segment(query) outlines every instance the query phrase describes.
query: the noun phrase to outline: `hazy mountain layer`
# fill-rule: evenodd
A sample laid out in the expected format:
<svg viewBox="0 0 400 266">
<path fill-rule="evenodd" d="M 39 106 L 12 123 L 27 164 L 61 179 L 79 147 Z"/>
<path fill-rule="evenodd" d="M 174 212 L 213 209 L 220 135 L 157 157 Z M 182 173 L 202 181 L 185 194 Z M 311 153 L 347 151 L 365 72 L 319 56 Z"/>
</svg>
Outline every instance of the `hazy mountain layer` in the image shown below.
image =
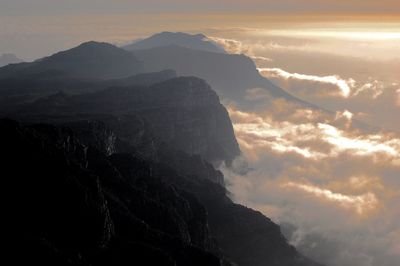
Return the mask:
<svg viewBox="0 0 400 266">
<path fill-rule="evenodd" d="M 165 46 L 174 45 L 199 50 L 211 52 L 222 53 L 226 53 L 224 49 L 219 45 L 206 37 L 205 35 L 201 34 L 193 35 L 185 33 L 179 32 L 162 32 L 145 39 L 137 41 L 131 44 L 124 47 L 124 49 L 131 51 L 141 49 L 147 49 Z"/>
</svg>

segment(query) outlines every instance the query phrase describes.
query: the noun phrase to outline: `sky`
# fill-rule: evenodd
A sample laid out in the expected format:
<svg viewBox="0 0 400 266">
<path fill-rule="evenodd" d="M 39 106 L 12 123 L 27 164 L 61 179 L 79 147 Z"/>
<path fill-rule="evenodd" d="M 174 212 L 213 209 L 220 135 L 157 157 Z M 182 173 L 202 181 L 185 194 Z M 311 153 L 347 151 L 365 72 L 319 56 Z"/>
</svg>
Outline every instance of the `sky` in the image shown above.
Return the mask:
<svg viewBox="0 0 400 266">
<path fill-rule="evenodd" d="M 278 1 L 252 0 L 205 0 L 201 1 L 193 0 L 117 0 L 113 1 L 99 0 L 0 0 L 0 53 L 14 53 L 26 60 L 32 60 L 55 52 L 60 49 L 70 48 L 88 39 L 99 40 L 115 43 L 127 42 L 162 30 L 183 31 L 199 31 L 206 32 L 211 28 L 233 28 L 238 27 L 261 28 L 272 28 L 276 30 L 275 34 L 285 34 L 282 30 L 290 26 L 310 23 L 314 24 L 323 21 L 335 24 L 341 21 L 379 23 L 377 31 L 382 31 L 382 25 L 398 30 L 400 3 L 395 0 L 352 0 L 346 1 L 320 0 L 282 0 Z"/>
<path fill-rule="evenodd" d="M 398 120 L 400 108 L 400 1 L 396 0 L 220 0 L 145 0 L 107 0 L 0 0 L 0 53 L 15 53 L 18 57 L 29 61 L 72 47 L 89 40 L 105 41 L 119 45 L 162 31 L 183 31 L 191 33 L 204 33 L 231 53 L 243 53 L 253 59 L 262 75 L 297 97 L 317 105 L 333 113 L 309 109 L 281 100 L 272 99 L 259 88 L 247 88 L 247 97 L 261 107 L 256 110 L 241 110 L 233 103 L 224 102 L 230 114 L 243 157 L 237 159 L 233 168 L 222 168 L 235 201 L 257 209 L 281 224 L 290 242 L 305 254 L 329 266 L 397 266 L 400 259 L 400 153 L 400 124 Z M 244 176 L 243 169 L 249 170 Z"/>
</svg>

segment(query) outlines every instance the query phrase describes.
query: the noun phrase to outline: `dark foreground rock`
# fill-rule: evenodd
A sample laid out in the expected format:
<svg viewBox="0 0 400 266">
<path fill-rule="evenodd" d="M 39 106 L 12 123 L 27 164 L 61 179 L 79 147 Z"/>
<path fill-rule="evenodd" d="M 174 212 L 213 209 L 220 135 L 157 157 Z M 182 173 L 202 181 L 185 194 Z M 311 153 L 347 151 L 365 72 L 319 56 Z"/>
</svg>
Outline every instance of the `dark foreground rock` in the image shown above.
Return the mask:
<svg viewBox="0 0 400 266">
<path fill-rule="evenodd" d="M 14 265 L 28 264 L 51 265 L 230 265 L 229 261 L 242 265 L 316 265 L 301 256 L 294 248 L 288 245 L 280 232 L 279 227 L 257 212 L 231 202 L 224 187 L 217 183 L 220 173 L 199 158 L 179 152 L 161 151 L 157 160 L 139 158 L 130 153 L 118 153 L 119 139 L 100 122 L 72 123 L 70 127 L 39 124 L 24 127 L 12 120 L 0 120 L 0 139 L 3 176 L 3 187 L 7 188 L 4 195 L 11 200 L 5 213 L 8 231 L 12 236 L 9 247 L 14 255 Z M 176 159 L 161 160 L 165 152 Z M 194 167 L 177 164 L 177 160 L 188 163 Z"/>
</svg>

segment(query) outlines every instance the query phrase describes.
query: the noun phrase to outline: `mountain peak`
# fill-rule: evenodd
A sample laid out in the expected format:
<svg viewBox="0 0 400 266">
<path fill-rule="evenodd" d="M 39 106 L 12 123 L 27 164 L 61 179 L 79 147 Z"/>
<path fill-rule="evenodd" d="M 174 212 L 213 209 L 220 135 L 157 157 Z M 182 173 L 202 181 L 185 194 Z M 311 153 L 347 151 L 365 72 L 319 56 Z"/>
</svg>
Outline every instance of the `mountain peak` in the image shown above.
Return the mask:
<svg viewBox="0 0 400 266">
<path fill-rule="evenodd" d="M 217 53 L 227 53 L 220 45 L 209 39 L 203 34 L 196 34 L 194 35 L 186 33 L 180 32 L 170 32 L 166 31 L 164 32 L 158 33 L 148 38 L 134 42 L 134 43 L 124 47 L 127 50 L 136 50 L 149 49 L 158 47 L 175 45 L 195 50 L 199 50 Z"/>
<path fill-rule="evenodd" d="M 95 48 L 104 49 L 112 49 L 117 48 L 117 47 L 111 44 L 103 42 L 91 41 L 87 41 L 72 49 L 91 49 Z"/>
<path fill-rule="evenodd" d="M 142 72 L 142 65 L 140 61 L 136 59 L 132 53 L 108 43 L 90 41 L 81 44 L 71 49 L 59 52 L 52 55 L 24 65 L 19 67 L 0 69 L 0 77 L 4 76 L 35 75 L 45 72 L 52 71 L 62 72 L 73 77 L 88 79 L 108 79 L 125 78 Z"/>
</svg>

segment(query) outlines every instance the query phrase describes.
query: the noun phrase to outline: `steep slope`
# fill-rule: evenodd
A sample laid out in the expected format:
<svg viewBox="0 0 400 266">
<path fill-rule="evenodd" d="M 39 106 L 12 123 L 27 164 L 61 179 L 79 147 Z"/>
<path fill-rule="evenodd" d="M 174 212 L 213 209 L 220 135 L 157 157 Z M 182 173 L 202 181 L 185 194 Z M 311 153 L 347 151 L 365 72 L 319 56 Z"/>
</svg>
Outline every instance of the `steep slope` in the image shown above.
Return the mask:
<svg viewBox="0 0 400 266">
<path fill-rule="evenodd" d="M 206 37 L 205 35 L 201 34 L 193 35 L 185 33 L 179 32 L 162 32 L 142 40 L 140 40 L 124 47 L 123 48 L 130 51 L 144 49 L 148 49 L 172 45 L 176 45 L 182 47 L 211 52 L 220 53 L 226 53 L 224 49 L 219 45 Z"/>
<path fill-rule="evenodd" d="M 81 114 L 111 114 L 126 118 L 120 121 L 125 121 L 123 127 L 130 127 L 128 115 L 135 115 L 141 117 L 149 123 L 158 141 L 176 149 L 181 150 L 191 155 L 200 155 L 212 162 L 224 161 L 230 163 L 240 152 L 234 134 L 232 125 L 228 114 L 214 91 L 202 80 L 192 77 L 170 79 L 152 86 L 116 87 L 92 93 L 79 95 L 69 95 L 62 93 L 38 100 L 32 104 L 28 104 L 19 111 L 19 115 L 51 115 L 55 116 Z M 129 140 L 129 135 L 124 137 Z M 125 128 L 124 132 L 129 131 Z"/>
<path fill-rule="evenodd" d="M 161 72 L 151 73 L 146 73 L 138 74 L 121 79 L 99 80 L 91 80 L 79 78 L 71 78 L 59 72 L 51 71 L 44 72 L 26 77 L 19 77 L 0 79 L 0 112 L 10 112 L 16 109 L 19 105 L 30 102 L 42 97 L 51 95 L 58 92 L 63 91 L 70 94 L 82 94 L 101 90 L 115 86 L 149 86 L 153 84 L 165 81 L 172 78 L 176 77 L 176 72 L 171 70 L 166 70 Z"/>
<path fill-rule="evenodd" d="M 268 80 L 260 75 L 253 61 L 245 55 L 238 55 L 215 53 L 190 49 L 181 47 L 174 45 L 157 48 L 133 51 L 134 56 L 143 62 L 144 66 L 147 71 L 159 71 L 165 69 L 172 69 L 176 70 L 178 75 L 191 75 L 196 76 L 205 80 L 219 93 L 224 100 L 231 100 L 241 106 L 248 108 L 254 107 L 255 102 L 248 98 L 248 94 L 251 89 L 261 89 L 274 98 L 283 98 L 304 105 L 310 105 L 296 98 L 285 91 L 277 87 Z"/>
<path fill-rule="evenodd" d="M 94 42 L 87 42 L 69 50 L 57 53 L 53 55 L 36 61 L 31 63 L 26 63 L 10 65 L 0 69 L 0 79 L 11 77 L 29 76 L 50 71 L 55 71 L 62 75 L 90 79 L 101 79 L 122 78 L 142 72 L 142 67 L 140 62 L 131 54 L 124 50 L 110 44 Z"/>
<path fill-rule="evenodd" d="M 131 154 L 118 154 L 117 139 L 114 133 L 95 120 L 67 123 L 68 127 L 56 127 L 44 124 L 28 126 L 22 126 L 10 120 L 0 120 L 3 170 L 8 173 L 2 184 L 8 188 L 4 195 L 13 198 L 4 213 L 10 223 L 7 227 L 15 241 L 8 246 L 13 257 L 13 262 L 46 265 L 125 265 L 129 264 L 154 265 L 230 265 L 229 260 L 240 266 L 268 265 L 313 266 L 318 265 L 303 257 L 292 247 L 288 245 L 280 232 L 279 227 L 257 212 L 231 202 L 224 187 L 212 180 L 217 172 L 197 158 L 164 150 L 169 158 L 176 157 L 175 159 L 143 160 Z M 176 164 L 172 161 L 182 159 L 190 165 Z"/>
<path fill-rule="evenodd" d="M 174 265 L 222 265 L 208 231 L 207 217 L 204 209 L 194 197 L 162 181 L 162 176 L 152 173 L 152 165 L 128 155 L 117 155 L 108 157 L 93 146 L 87 146 L 80 140 L 80 136 L 67 128 L 61 128 L 45 125 L 38 125 L 23 127 L 10 120 L 0 120 L 0 124 L 3 170 L 6 174 L 2 184 L 8 188 L 2 195 L 13 199 L 7 206 L 3 213 L 7 218 L 7 227 L 12 236 L 7 246 L 7 253 L 13 258 L 9 262 L 13 265 L 29 264 L 42 265 Z M 104 138 L 105 144 L 109 145 L 108 138 Z M 93 131 L 92 135 L 101 135 Z"/>
<path fill-rule="evenodd" d="M 0 56 L 0 67 L 6 66 L 6 65 L 19 63 L 24 62 L 15 55 L 13 54 L 3 54 L 1 55 Z"/>
</svg>

